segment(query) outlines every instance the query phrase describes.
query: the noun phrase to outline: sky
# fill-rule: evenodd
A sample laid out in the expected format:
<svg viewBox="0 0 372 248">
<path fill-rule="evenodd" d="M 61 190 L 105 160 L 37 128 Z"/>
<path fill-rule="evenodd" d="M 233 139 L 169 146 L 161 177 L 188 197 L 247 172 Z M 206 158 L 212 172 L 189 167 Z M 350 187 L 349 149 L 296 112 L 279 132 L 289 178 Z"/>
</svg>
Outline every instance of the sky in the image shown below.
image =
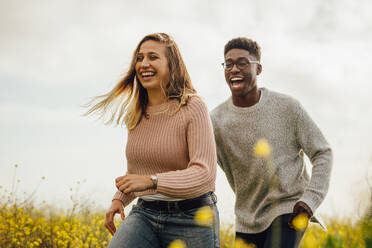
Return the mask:
<svg viewBox="0 0 372 248">
<path fill-rule="evenodd" d="M 36 201 L 44 201 L 66 209 L 71 206 L 71 193 L 77 199 L 108 208 L 115 190 L 114 179 L 126 172 L 125 148 L 127 131 L 124 127 L 105 126 L 94 118 L 80 116 L 87 110 L 83 106 L 93 97 L 108 92 L 127 71 L 134 49 L 142 37 L 150 33 L 163 32 L 170 34 L 178 44 L 194 85 L 210 110 L 229 97 L 230 93 L 223 76 L 223 47 L 230 39 L 241 36 L 255 39 L 262 48 L 262 58 L 263 71 L 258 80 L 259 86 L 290 95 L 298 99 L 321 129 L 334 150 L 334 162 L 328 195 L 317 211 L 319 215 L 358 218 L 370 198 L 372 181 L 372 103 L 371 99 L 372 87 L 369 70 L 372 65 L 372 2 L 368 0 L 350 1 L 346 0 L 310 1 L 283 0 L 210 1 L 185 0 L 173 1 L 101 1 L 1 0 L 0 20 L 0 187 L 11 191 L 14 179 L 16 193 L 20 195 L 36 190 Z M 219 209 L 222 221 L 232 221 L 234 196 L 220 168 L 216 183 Z"/>
</svg>

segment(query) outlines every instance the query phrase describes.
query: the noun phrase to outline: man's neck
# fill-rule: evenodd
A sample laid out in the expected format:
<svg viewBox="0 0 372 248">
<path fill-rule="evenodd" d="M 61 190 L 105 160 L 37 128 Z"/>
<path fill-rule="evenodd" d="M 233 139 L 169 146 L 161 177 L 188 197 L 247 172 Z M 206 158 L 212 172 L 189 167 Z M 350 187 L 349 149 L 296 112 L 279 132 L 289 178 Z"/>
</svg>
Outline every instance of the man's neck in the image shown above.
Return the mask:
<svg viewBox="0 0 372 248">
<path fill-rule="evenodd" d="M 255 88 L 250 91 L 247 95 L 241 96 L 236 96 L 232 95 L 232 100 L 234 105 L 240 107 L 250 107 L 258 103 L 260 98 L 261 92 L 256 86 Z"/>
</svg>

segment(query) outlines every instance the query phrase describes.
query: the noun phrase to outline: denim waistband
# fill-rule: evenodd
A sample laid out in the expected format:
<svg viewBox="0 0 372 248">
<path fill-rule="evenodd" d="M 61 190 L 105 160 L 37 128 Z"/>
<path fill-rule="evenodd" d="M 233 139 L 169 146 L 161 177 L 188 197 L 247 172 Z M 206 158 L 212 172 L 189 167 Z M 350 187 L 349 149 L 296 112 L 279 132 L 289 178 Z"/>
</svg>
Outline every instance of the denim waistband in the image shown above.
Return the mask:
<svg viewBox="0 0 372 248">
<path fill-rule="evenodd" d="M 199 208 L 203 206 L 215 204 L 217 202 L 217 198 L 215 194 L 213 192 L 209 192 L 207 193 L 195 198 L 178 201 L 146 201 L 142 199 L 138 199 L 137 203 L 137 207 L 138 206 L 158 211 L 166 212 L 185 211 L 192 209 Z"/>
</svg>

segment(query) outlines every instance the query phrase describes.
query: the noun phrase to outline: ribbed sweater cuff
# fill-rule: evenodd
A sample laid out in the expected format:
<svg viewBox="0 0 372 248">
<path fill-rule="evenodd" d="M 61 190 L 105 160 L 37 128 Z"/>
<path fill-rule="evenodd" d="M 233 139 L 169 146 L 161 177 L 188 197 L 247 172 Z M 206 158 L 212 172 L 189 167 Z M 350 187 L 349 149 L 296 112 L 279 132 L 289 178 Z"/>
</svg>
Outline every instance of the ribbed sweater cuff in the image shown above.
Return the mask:
<svg viewBox="0 0 372 248">
<path fill-rule="evenodd" d="M 132 193 L 127 194 L 120 192 L 122 191 L 117 191 L 114 196 L 112 200 L 119 200 L 123 203 L 124 207 L 126 206 L 136 198 L 136 196 Z"/>
<path fill-rule="evenodd" d="M 302 201 L 308 205 L 314 214 L 316 210 L 319 206 L 320 205 L 320 201 L 319 201 L 318 197 L 317 197 L 310 193 L 305 191 L 304 195 L 297 201 Z"/>
</svg>

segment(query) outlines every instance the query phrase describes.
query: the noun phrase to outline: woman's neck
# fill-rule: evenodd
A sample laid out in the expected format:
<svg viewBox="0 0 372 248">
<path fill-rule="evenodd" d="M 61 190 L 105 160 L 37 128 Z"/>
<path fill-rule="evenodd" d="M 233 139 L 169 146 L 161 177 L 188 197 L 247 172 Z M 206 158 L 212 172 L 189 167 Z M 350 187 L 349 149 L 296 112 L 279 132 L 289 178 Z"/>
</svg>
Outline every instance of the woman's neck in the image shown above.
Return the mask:
<svg viewBox="0 0 372 248">
<path fill-rule="evenodd" d="M 164 94 L 162 90 L 160 88 L 158 89 L 147 89 L 148 97 L 148 106 L 152 106 L 161 104 L 166 102 L 166 99 Z"/>
</svg>

